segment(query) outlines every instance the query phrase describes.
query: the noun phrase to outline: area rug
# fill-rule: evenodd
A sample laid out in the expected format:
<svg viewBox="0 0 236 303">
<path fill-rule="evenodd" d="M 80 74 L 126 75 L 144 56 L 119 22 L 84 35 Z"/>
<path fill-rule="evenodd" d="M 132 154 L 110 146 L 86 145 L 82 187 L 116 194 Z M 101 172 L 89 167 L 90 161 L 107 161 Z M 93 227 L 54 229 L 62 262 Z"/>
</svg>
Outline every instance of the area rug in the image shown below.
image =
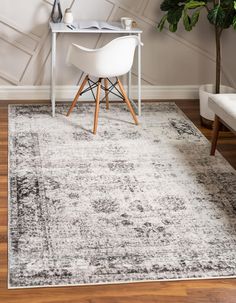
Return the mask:
<svg viewBox="0 0 236 303">
<path fill-rule="evenodd" d="M 123 105 L 114 104 L 109 111 L 102 107 L 100 111 L 98 132 L 96 136 L 92 135 L 94 105 L 84 104 L 75 109 L 69 118 L 65 116 L 68 106 L 58 104 L 56 118 L 51 118 L 51 107 L 46 105 L 26 106 L 9 106 L 9 284 L 9 288 L 77 285 L 187 279 L 230 277 L 236 276 L 236 172 L 218 152 L 215 157 L 209 156 L 210 144 L 174 103 L 144 104 L 139 126 L 133 125 L 131 116 Z"/>
</svg>

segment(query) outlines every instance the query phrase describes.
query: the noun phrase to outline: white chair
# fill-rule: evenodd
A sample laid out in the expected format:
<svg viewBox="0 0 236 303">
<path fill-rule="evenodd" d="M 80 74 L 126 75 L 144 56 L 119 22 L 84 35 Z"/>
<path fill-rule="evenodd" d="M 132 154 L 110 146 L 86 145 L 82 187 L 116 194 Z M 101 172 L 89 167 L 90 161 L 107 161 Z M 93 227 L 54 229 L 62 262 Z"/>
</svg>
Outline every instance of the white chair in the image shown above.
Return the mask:
<svg viewBox="0 0 236 303">
<path fill-rule="evenodd" d="M 215 114 L 215 118 L 213 132 L 212 138 L 211 155 L 215 155 L 215 152 L 221 123 L 222 123 L 228 127 L 232 132 L 236 132 L 236 94 L 218 94 L 208 99 L 210 100 L 209 101 L 209 106 Z"/>
<path fill-rule="evenodd" d="M 115 39 L 100 49 L 90 49 L 74 44 L 71 45 L 68 52 L 67 61 L 85 73 L 86 75 L 75 97 L 67 114 L 69 116 L 76 104 L 80 95 L 89 90 L 97 89 L 96 97 L 94 97 L 96 103 L 95 112 L 93 133 L 96 134 L 97 128 L 100 99 L 101 89 L 105 90 L 106 108 L 109 109 L 109 103 L 108 94 L 112 93 L 122 98 L 126 103 L 133 118 L 136 125 L 138 125 L 138 121 L 122 84 L 118 77 L 127 73 L 131 70 L 133 62 L 135 50 L 137 46 L 140 42 L 138 37 L 134 35 L 126 36 Z M 90 79 L 90 76 L 97 77 L 98 81 L 95 82 Z M 83 89 L 88 81 L 89 86 L 87 89 Z M 112 82 L 110 78 L 114 78 L 116 79 L 115 83 Z M 112 92 L 115 87 L 116 93 Z M 102 84 L 102 80 L 104 80 L 104 85 Z M 117 84 L 120 90 L 116 87 Z"/>
</svg>

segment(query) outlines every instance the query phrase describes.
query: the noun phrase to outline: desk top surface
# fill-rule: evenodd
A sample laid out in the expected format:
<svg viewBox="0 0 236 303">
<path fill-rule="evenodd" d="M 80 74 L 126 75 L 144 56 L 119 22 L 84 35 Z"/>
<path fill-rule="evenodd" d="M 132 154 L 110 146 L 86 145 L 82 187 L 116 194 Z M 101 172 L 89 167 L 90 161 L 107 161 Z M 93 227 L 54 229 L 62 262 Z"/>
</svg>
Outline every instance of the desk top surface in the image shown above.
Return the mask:
<svg viewBox="0 0 236 303">
<path fill-rule="evenodd" d="M 83 29 L 78 28 L 78 27 L 75 22 L 74 24 L 76 28 L 77 29 L 70 29 L 66 24 L 62 22 L 60 23 L 56 23 L 50 22 L 49 24 L 50 28 L 53 33 L 108 33 L 115 34 L 113 33 L 122 34 L 141 34 L 142 32 L 142 30 L 138 28 L 133 28 L 129 30 L 126 30 L 121 27 L 121 23 L 119 22 L 112 22 L 112 26 L 113 25 L 120 27 L 121 28 L 117 30 L 105 29 L 99 29 L 95 28 Z"/>
</svg>

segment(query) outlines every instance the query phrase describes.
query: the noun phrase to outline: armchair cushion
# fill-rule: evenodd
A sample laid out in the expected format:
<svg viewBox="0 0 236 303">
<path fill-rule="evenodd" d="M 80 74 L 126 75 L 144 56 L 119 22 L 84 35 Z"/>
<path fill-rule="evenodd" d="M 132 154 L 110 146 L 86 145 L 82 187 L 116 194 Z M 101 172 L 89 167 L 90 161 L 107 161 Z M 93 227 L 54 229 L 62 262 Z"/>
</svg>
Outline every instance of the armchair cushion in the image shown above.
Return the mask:
<svg viewBox="0 0 236 303">
<path fill-rule="evenodd" d="M 209 106 L 216 115 L 222 120 L 234 131 L 236 131 L 236 94 L 219 94 L 209 98 Z"/>
</svg>

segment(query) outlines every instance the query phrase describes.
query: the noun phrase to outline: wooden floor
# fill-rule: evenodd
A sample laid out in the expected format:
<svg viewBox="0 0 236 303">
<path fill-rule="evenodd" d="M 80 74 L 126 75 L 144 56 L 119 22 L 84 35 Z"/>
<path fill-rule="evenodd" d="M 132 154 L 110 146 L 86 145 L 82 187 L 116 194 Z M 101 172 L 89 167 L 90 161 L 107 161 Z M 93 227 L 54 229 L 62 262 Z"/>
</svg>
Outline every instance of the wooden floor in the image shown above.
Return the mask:
<svg viewBox="0 0 236 303">
<path fill-rule="evenodd" d="M 145 303 L 215 303 L 236 303 L 236 279 L 206 280 L 167 282 L 163 282 L 131 284 L 99 286 L 52 288 L 27 289 L 11 290 L 7 290 L 7 135 L 8 137 L 7 128 L 8 124 L 7 117 L 7 104 L 1 101 L 0 110 L 0 194 L 0 206 L 0 303 L 35 303 L 40 302 L 45 303 L 53 302 L 58 303 L 62 302 L 73 303 Z M 219 142 L 219 150 L 230 163 L 236 168 L 236 138 L 230 133 L 222 133 Z M 185 100 L 176 102 L 177 104 L 201 130 L 208 139 L 211 135 L 211 131 L 205 129 L 200 127 L 198 102 Z"/>
</svg>

